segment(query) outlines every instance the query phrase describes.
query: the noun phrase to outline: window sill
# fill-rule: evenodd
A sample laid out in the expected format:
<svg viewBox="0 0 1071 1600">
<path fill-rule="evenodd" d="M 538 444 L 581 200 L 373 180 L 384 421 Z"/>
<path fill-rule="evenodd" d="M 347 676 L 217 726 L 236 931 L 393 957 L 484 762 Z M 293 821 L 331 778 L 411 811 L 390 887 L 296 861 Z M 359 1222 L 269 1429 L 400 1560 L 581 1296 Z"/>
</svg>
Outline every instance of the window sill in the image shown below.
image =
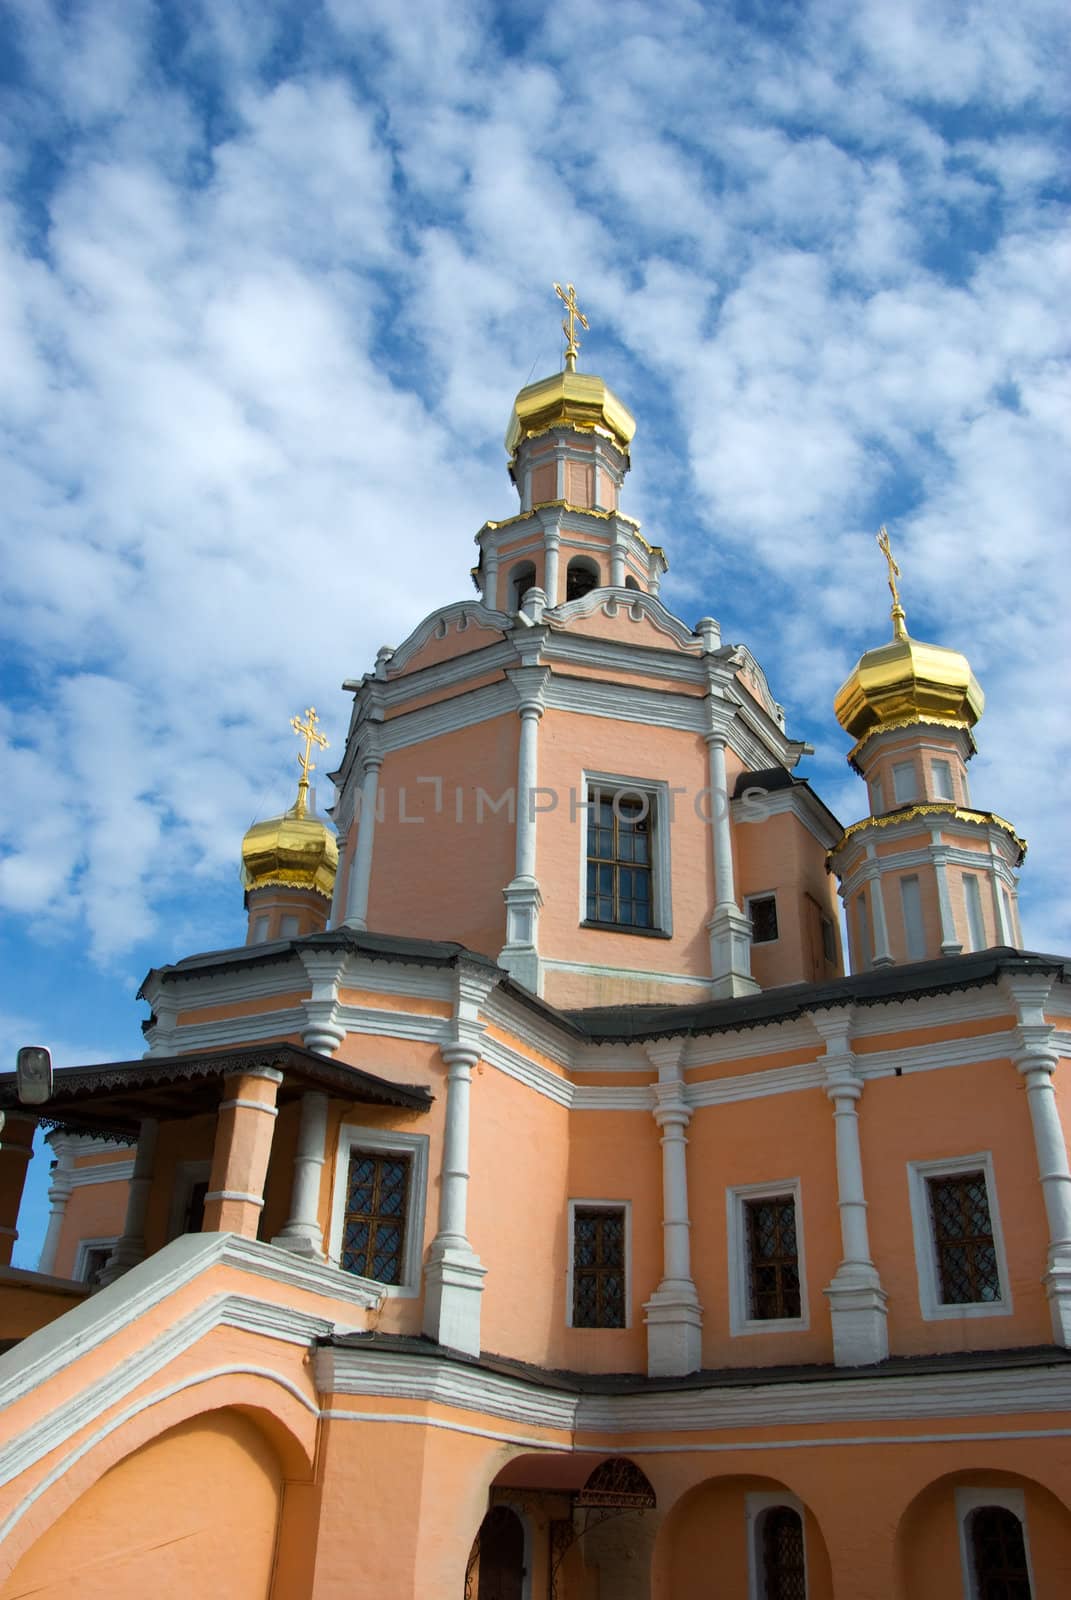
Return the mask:
<svg viewBox="0 0 1071 1600">
<path fill-rule="evenodd" d="M 809 1331 L 809 1318 L 802 1316 L 798 1318 L 761 1319 L 751 1319 L 738 1323 L 732 1323 L 730 1327 L 730 1336 L 734 1338 L 762 1334 L 800 1333 Z"/>
<path fill-rule="evenodd" d="M 975 1319 L 984 1317 L 1009 1315 L 1013 1313 L 1013 1305 L 1006 1299 L 999 1301 L 984 1302 L 940 1303 L 926 1305 L 921 1307 L 921 1314 L 924 1321 Z"/>
<path fill-rule="evenodd" d="M 600 921 L 584 920 L 579 924 L 581 928 L 642 937 L 667 940 L 672 938 L 672 933 L 663 930 L 650 928 L 643 928 L 631 925 Z"/>
</svg>

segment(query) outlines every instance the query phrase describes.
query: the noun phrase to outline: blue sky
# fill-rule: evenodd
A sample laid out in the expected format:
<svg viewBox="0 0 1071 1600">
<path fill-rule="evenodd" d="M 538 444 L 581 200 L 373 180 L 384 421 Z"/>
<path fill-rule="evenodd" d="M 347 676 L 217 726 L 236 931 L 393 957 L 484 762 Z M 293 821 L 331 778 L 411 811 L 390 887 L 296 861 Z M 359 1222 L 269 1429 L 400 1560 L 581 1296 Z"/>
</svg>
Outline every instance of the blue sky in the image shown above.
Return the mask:
<svg viewBox="0 0 1071 1600">
<path fill-rule="evenodd" d="M 530 4 L 100 0 L 9 0 L 0 19 L 0 539 L 0 742 L 0 1043 L 48 1042 L 61 1063 L 140 1053 L 138 984 L 148 966 L 243 938 L 238 846 L 248 823 L 288 803 L 295 778 L 289 714 L 315 702 L 337 758 L 349 707 L 339 688 L 436 606 L 467 594 L 476 528 L 516 509 L 501 442 L 514 391 L 561 359 L 554 280 L 575 282 L 591 323 L 580 365 L 609 379 L 639 419 L 625 506 L 672 561 L 663 597 L 690 622 L 711 613 L 764 664 L 794 733 L 816 746 L 804 769 L 845 822 L 864 808 L 830 704 L 854 658 L 887 635 L 886 578 L 872 535 L 886 520 L 899 550 L 911 631 L 966 650 L 988 696 L 972 775 L 975 804 L 1005 814 L 1032 843 L 1022 882 L 1025 939 L 1034 948 L 1071 950 L 1065 803 L 1071 677 L 1063 589 L 1068 503 L 1067 19 L 1050 0 L 696 4 L 681 0 Z"/>
</svg>

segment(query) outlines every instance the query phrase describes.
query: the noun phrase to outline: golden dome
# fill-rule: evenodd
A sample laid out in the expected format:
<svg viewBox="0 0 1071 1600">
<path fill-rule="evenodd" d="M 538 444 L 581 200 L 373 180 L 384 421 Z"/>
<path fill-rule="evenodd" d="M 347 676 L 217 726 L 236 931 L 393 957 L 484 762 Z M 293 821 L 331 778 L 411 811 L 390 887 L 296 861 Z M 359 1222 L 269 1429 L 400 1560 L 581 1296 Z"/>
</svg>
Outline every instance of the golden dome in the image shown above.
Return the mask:
<svg viewBox="0 0 1071 1600">
<path fill-rule="evenodd" d="M 966 658 L 955 650 L 914 640 L 904 632 L 902 636 L 864 654 L 836 695 L 834 710 L 840 725 L 858 741 L 883 727 L 921 722 L 934 722 L 972 728 L 984 709 L 984 696 Z"/>
<path fill-rule="evenodd" d="M 309 889 L 331 898 L 338 862 L 338 848 L 336 834 L 324 821 L 308 814 L 303 793 L 299 792 L 298 800 L 285 814 L 253 825 L 245 834 L 242 844 L 242 882 L 247 891 L 278 886 Z"/>
<path fill-rule="evenodd" d="M 505 441 L 506 448 L 512 460 L 523 440 L 555 426 L 569 426 L 581 431 L 600 431 L 609 435 L 626 455 L 635 431 L 635 418 L 601 378 L 587 373 L 579 373 L 568 367 L 564 371 L 526 386 L 516 397 Z"/>
<path fill-rule="evenodd" d="M 329 741 L 316 729 L 318 718 L 314 707 L 308 707 L 303 722 L 296 716 L 291 719 L 291 726 L 304 740 L 304 752 L 299 758 L 301 776 L 294 805 L 283 815 L 253 824 L 245 834 L 242 845 L 242 882 L 247 892 L 273 886 L 307 889 L 331 898 L 338 864 L 338 842 L 333 828 L 308 811 L 309 774 L 315 767 L 309 756 L 313 745 L 326 750 Z"/>
</svg>

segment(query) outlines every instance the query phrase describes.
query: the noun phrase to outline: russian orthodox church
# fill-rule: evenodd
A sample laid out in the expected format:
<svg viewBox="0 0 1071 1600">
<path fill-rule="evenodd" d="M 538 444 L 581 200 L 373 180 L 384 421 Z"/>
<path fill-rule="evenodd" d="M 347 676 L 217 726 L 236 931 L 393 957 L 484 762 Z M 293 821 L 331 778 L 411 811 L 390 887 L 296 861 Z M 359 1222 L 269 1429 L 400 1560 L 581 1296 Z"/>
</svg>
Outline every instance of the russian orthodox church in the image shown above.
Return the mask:
<svg viewBox="0 0 1071 1600">
<path fill-rule="evenodd" d="M 149 971 L 145 1053 L 141 1059 L 0 1077 L 0 1237 L 8 1262 L 35 1125 L 49 1129 L 52 1213 L 38 1271 L 0 1268 L 0 1596 L 349 1600 L 366 1595 L 465 1600 L 1056 1600 L 1071 1591 L 1071 1183 L 1067 1135 L 1068 973 L 1061 960 L 1023 951 L 1015 891 L 1025 843 L 967 790 L 982 693 L 963 655 L 910 637 L 887 539 L 894 637 L 864 654 L 835 700 L 866 815 L 844 828 L 797 769 L 805 755 L 754 656 L 708 617 L 689 627 L 658 596 L 667 556 L 620 507 L 636 424 L 606 383 L 576 368 L 575 297 L 569 287 L 565 368 L 517 394 L 505 442 L 519 509 L 477 532 L 476 596 L 442 606 L 356 680 L 332 821 L 315 812 L 308 776 L 323 735 L 308 711 L 295 804 L 244 837 L 245 942 Z"/>
</svg>

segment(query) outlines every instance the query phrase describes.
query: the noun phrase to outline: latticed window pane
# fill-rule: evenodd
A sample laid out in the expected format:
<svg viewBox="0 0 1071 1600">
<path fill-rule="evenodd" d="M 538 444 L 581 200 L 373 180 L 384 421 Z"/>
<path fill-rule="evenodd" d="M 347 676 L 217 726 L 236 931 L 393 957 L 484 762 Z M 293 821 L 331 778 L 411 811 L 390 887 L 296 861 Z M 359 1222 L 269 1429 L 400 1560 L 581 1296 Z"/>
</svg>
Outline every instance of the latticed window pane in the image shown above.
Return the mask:
<svg viewBox="0 0 1071 1600">
<path fill-rule="evenodd" d="M 354 1149 L 350 1158 L 341 1258 L 342 1269 L 389 1284 L 398 1284 L 401 1280 L 409 1192 L 410 1156 L 402 1154 L 383 1154 Z"/>
<path fill-rule="evenodd" d="M 801 1306 L 795 1200 L 789 1195 L 745 1202 L 748 1261 L 749 1289 L 749 1315 L 752 1319 L 767 1320 L 801 1317 Z"/>
<path fill-rule="evenodd" d="M 653 802 L 649 796 L 620 791 L 615 798 L 592 788 L 589 794 L 587 905 L 586 917 L 590 921 L 613 923 L 627 927 L 654 928 L 651 847 L 653 824 Z"/>
<path fill-rule="evenodd" d="M 975 1510 L 970 1519 L 970 1537 L 977 1600 L 1032 1600 L 1022 1524 L 1014 1513 L 1004 1507 L 988 1506 Z"/>
<path fill-rule="evenodd" d="M 941 1302 L 945 1304 L 966 1304 L 999 1301 L 1001 1292 L 984 1171 L 972 1171 L 927 1180 L 936 1254 Z"/>
<path fill-rule="evenodd" d="M 625 1322 L 625 1219 L 623 1210 L 577 1208 L 574 1213 L 573 1268 L 573 1326 L 595 1328 L 623 1327 Z"/>
<path fill-rule="evenodd" d="M 761 1526 L 761 1548 L 765 1600 L 806 1600 L 806 1573 L 802 1522 L 798 1513 L 790 1507 L 774 1507 L 764 1514 Z"/>
</svg>

